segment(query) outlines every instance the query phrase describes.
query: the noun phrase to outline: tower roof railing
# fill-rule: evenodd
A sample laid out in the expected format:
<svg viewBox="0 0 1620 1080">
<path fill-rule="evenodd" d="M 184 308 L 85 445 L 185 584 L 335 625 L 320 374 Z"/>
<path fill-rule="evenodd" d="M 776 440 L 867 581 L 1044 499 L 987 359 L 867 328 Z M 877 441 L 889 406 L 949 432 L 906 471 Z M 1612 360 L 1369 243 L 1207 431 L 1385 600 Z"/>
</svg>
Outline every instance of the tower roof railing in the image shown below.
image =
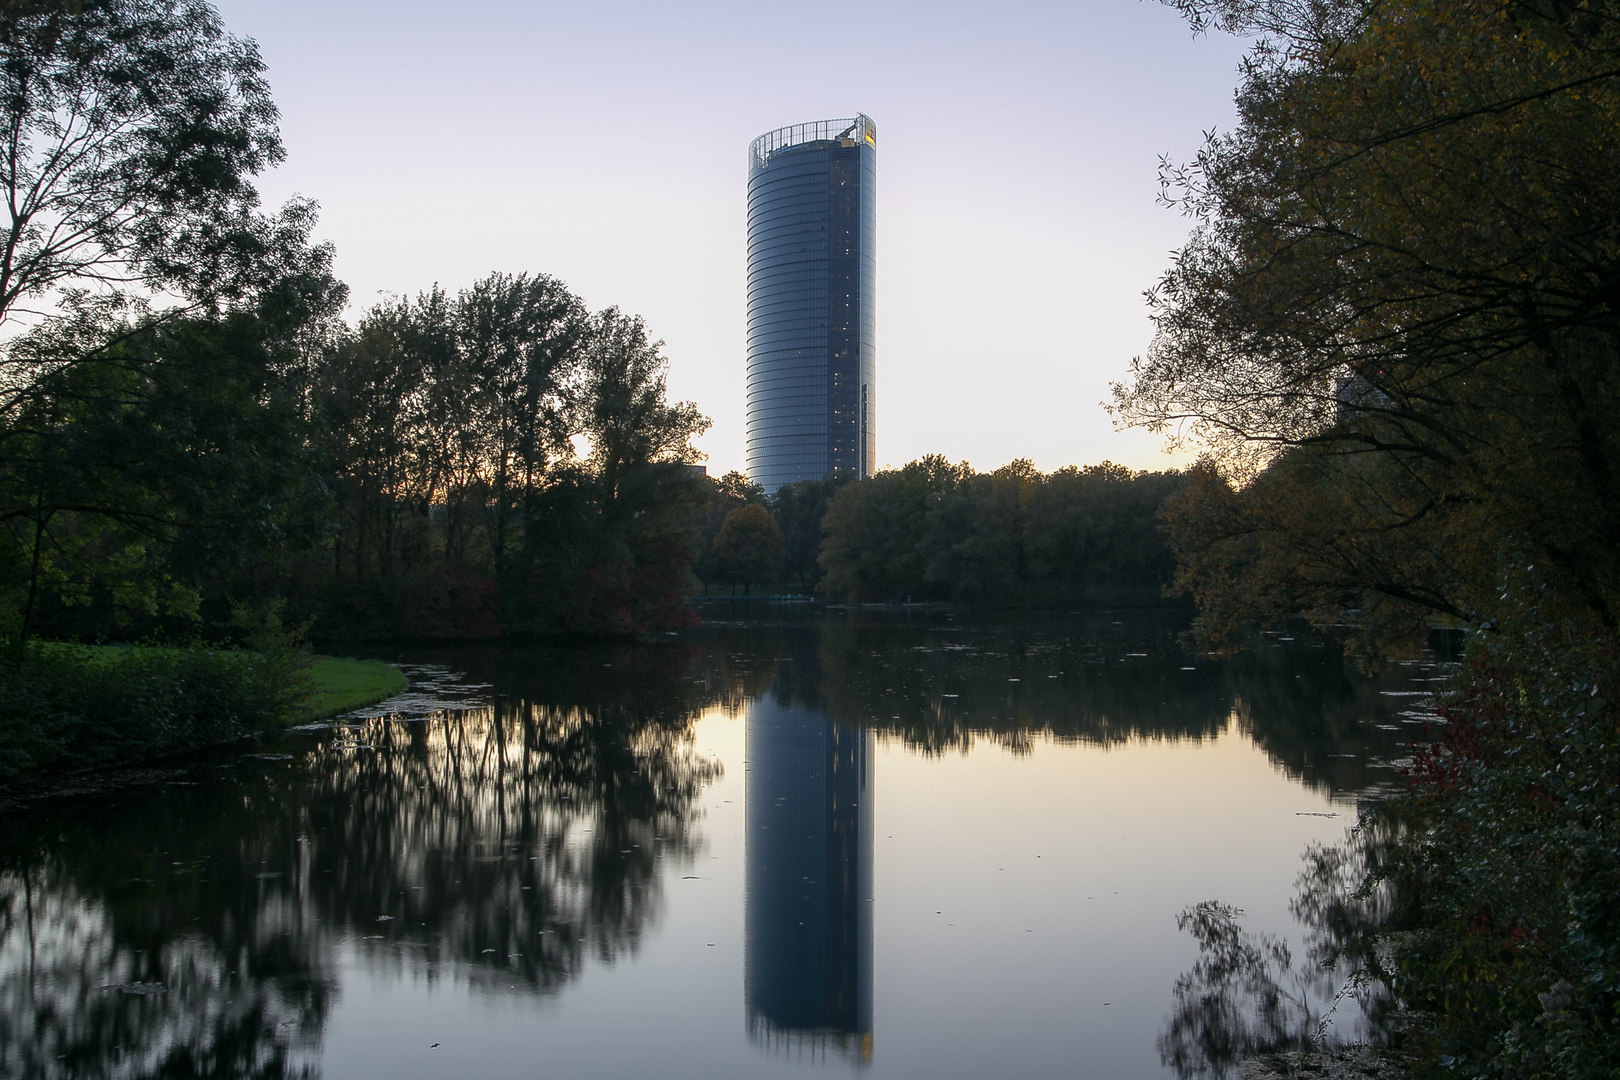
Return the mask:
<svg viewBox="0 0 1620 1080">
<path fill-rule="evenodd" d="M 848 138 L 875 146 L 876 124 L 864 114 L 857 114 L 853 117 L 830 119 L 786 126 L 761 135 L 750 144 L 749 155 L 750 168 L 763 168 L 768 164 L 770 156 L 778 150 L 807 143 Z"/>
</svg>

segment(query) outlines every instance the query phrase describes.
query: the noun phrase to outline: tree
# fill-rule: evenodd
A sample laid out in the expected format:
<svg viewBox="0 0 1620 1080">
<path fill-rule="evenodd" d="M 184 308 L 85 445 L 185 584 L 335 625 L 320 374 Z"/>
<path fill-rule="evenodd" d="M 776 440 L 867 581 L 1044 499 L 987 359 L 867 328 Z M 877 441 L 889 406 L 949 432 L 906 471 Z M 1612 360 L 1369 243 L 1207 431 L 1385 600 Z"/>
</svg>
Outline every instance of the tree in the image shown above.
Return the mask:
<svg viewBox="0 0 1620 1080">
<path fill-rule="evenodd" d="M 571 385 L 578 352 L 588 328 L 588 313 L 583 302 L 556 279 L 543 275 L 496 273 L 477 282 L 460 297 L 456 322 L 462 347 L 487 394 L 490 448 L 489 487 L 495 521 L 492 542 L 496 578 L 503 577 L 511 535 L 521 517 L 521 508 L 543 482 L 553 463 L 571 455 L 569 415 Z"/>
<path fill-rule="evenodd" d="M 730 509 L 749 504 L 764 504 L 766 500 L 763 487 L 760 483 L 751 480 L 743 473 L 736 470 L 731 470 L 712 482 L 716 501 Z"/>
<path fill-rule="evenodd" d="M 824 535 L 819 561 L 825 574 L 819 587 L 824 593 L 845 596 L 854 601 L 887 600 L 906 595 L 925 596 L 931 591 L 926 576 L 926 558 L 918 549 L 927 529 L 929 512 L 940 504 L 970 470 L 966 464 L 957 467 L 940 455 L 928 455 L 897 470 L 883 470 L 867 480 L 845 486 L 832 497 L 822 524 Z"/>
<path fill-rule="evenodd" d="M 582 359 L 578 430 L 589 441 L 591 466 L 610 488 L 626 471 L 652 463 L 688 462 L 700 460 L 690 442 L 711 425 L 692 402 L 669 403 L 666 396 L 667 359 L 662 354 L 663 342 L 649 340 L 641 317 L 623 315 L 617 308 L 609 308 L 594 316 L 586 333 Z"/>
<path fill-rule="evenodd" d="M 980 602 L 1005 602 L 1024 599 L 1022 586 L 1030 583 L 1029 509 L 1043 478 L 1029 459 L 1019 459 L 990 473 L 978 473 L 964 466 L 959 483 L 928 513 L 927 528 L 916 544 L 926 561 L 925 576 L 931 583 L 944 586 L 961 599 Z"/>
<path fill-rule="evenodd" d="M 784 579 L 795 579 L 800 586 L 813 591 L 819 582 L 822 573 L 818 558 L 822 536 L 821 526 L 832 498 L 840 489 L 855 480 L 853 473 L 841 472 L 822 479 L 809 479 L 779 487 L 769 500 L 770 508 L 782 530 L 784 539 Z"/>
<path fill-rule="evenodd" d="M 1186 480 L 1181 472 L 1136 472 L 1106 461 L 1093 466 L 1063 468 L 1046 475 L 1034 492 L 1027 511 L 1029 586 L 1045 599 L 1105 605 L 1149 605 L 1163 602 L 1176 566 L 1161 524 L 1162 510 Z"/>
<path fill-rule="evenodd" d="M 232 459 L 209 439 L 238 424 L 232 437 L 298 410 L 281 392 L 284 376 L 303 365 L 296 342 L 311 323 L 336 316 L 345 292 L 330 274 L 331 248 L 310 243 L 315 204 L 297 199 L 272 218 L 260 214 L 252 177 L 284 155 L 256 45 L 227 35 L 214 8 L 198 0 L 88 0 L 8 4 L 0 14 L 0 317 L 8 336 L 0 350 L 0 526 L 15 540 L 28 583 L 13 626 L 29 633 L 43 583 L 61 599 L 112 595 L 119 606 L 154 611 L 154 588 L 169 595 L 171 611 L 192 606 L 195 591 L 168 579 L 180 539 L 244 534 L 227 519 L 232 510 L 269 533 L 281 510 L 275 498 L 251 508 L 235 498 L 299 487 L 296 470 L 272 482 L 267 463 Z M 262 447 L 288 466 L 302 459 L 276 435 Z M 179 575 L 195 584 L 199 567 Z"/>
<path fill-rule="evenodd" d="M 687 618 L 696 478 L 687 463 L 699 457 L 690 441 L 708 425 L 692 404 L 667 401 L 665 357 L 640 320 L 611 309 L 592 315 L 562 283 L 544 275 L 494 273 L 453 294 L 441 288 L 377 305 L 325 356 L 316 391 L 340 514 L 329 561 L 337 587 L 323 603 L 347 633 L 458 637 L 574 629 L 616 633 L 680 624 Z"/>
<path fill-rule="evenodd" d="M 260 218 L 252 176 L 285 156 L 257 45 L 227 34 L 215 9 L 201 0 L 88 0 L 75 4 L 8 4 L 0 17 L 0 185 L 7 212 L 0 222 L 0 320 L 42 311 L 17 307 L 23 301 L 46 301 L 64 290 L 101 286 L 172 290 L 191 298 L 238 298 L 303 267 L 308 249 L 280 242 L 285 229 L 306 234 L 313 204 L 295 201 L 280 222 Z"/>
<path fill-rule="evenodd" d="M 1407 1015 L 1428 1017 L 1411 1042 L 1414 1074 L 1584 1078 L 1615 1073 L 1617 866 L 1611 795 L 1620 758 L 1613 712 L 1620 599 L 1620 430 L 1613 422 L 1620 391 L 1620 12 L 1606 0 L 1328 2 L 1179 0 L 1195 24 L 1260 35 L 1244 69 L 1238 129 L 1211 139 L 1192 166 L 1164 172 L 1171 195 L 1195 217 L 1195 231 L 1152 297 L 1159 335 L 1116 398 L 1116 416 L 1201 442 L 1211 452 L 1169 514 L 1184 583 L 1198 596 L 1207 631 L 1304 611 L 1324 622 L 1358 625 L 1369 649 L 1418 630 L 1437 612 L 1475 624 L 1469 661 L 1444 698 L 1445 740 L 1415 753 L 1407 791 L 1363 817 L 1393 839 L 1348 895 L 1389 902 L 1392 918 L 1368 929 L 1359 952 L 1376 961 Z"/>
<path fill-rule="evenodd" d="M 1285 518 L 1272 513 L 1242 527 L 1267 542 L 1227 566 L 1238 572 L 1264 557 L 1279 600 L 1315 599 L 1325 619 L 1378 603 L 1410 626 L 1436 611 L 1483 623 L 1493 617 L 1493 583 L 1514 564 L 1536 564 L 1571 615 L 1613 629 L 1620 611 L 1620 568 L 1612 553 L 1620 528 L 1620 430 L 1612 422 L 1620 386 L 1620 316 L 1614 303 L 1620 274 L 1620 22 L 1604 0 L 1563 3 L 1322 3 L 1177 0 L 1194 24 L 1260 36 L 1245 65 L 1236 130 L 1210 139 L 1190 166 L 1164 168 L 1165 197 L 1194 218 L 1194 233 L 1150 296 L 1158 336 L 1115 395 L 1115 417 L 1202 444 L 1225 475 L 1240 488 L 1273 462 L 1294 478 L 1289 498 L 1310 502 Z M 1425 546 L 1449 545 L 1459 572 L 1430 576 L 1432 561 L 1406 555 Z"/>
<path fill-rule="evenodd" d="M 3 437 L 7 468 L 0 475 L 0 546 L 8 572 L 0 576 L 0 607 L 20 643 L 33 631 L 45 598 L 58 608 L 97 609 L 80 632 L 101 633 L 133 618 L 194 615 L 208 585 L 250 568 L 282 546 L 313 541 L 327 512 L 301 410 L 277 377 L 279 334 L 265 319 L 240 314 L 172 319 L 119 333 L 99 363 L 67 365 L 39 382 L 9 418 Z"/>
<path fill-rule="evenodd" d="M 854 599 L 917 597 L 948 598 L 966 603 L 1041 606 L 1057 604 L 1153 605 L 1162 603 L 1175 566 L 1159 526 L 1160 509 L 1183 482 L 1180 473 L 1136 473 L 1112 463 L 1042 473 L 1024 458 L 985 474 L 934 455 L 837 490 L 822 520 L 821 591 Z"/>
<path fill-rule="evenodd" d="M 726 516 L 733 510 L 746 505 L 767 503 L 762 484 L 750 480 L 740 471 L 732 470 L 717 478 L 704 477 L 701 482 L 704 495 L 704 508 L 694 521 L 694 540 L 696 555 L 693 570 L 704 584 L 705 592 L 711 584 L 735 581 L 727 577 L 715 557 L 714 544 Z"/>
<path fill-rule="evenodd" d="M 741 583 L 746 587 L 774 582 L 780 576 L 783 553 L 783 534 L 775 519 L 765 507 L 757 504 L 749 504 L 730 511 L 726 516 L 711 548 L 722 579 Z"/>
</svg>

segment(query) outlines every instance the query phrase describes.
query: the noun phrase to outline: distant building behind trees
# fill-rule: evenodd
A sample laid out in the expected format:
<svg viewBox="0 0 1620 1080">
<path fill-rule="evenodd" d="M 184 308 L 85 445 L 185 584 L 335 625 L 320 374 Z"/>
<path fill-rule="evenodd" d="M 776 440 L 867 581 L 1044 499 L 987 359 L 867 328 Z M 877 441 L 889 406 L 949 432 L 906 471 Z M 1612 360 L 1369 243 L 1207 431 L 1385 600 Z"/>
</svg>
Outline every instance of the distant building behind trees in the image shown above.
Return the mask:
<svg viewBox="0 0 1620 1080">
<path fill-rule="evenodd" d="M 748 341 L 746 450 L 749 475 L 771 495 L 784 485 L 845 472 L 861 478 L 872 474 L 876 435 L 875 209 L 876 129 L 870 117 L 860 116 L 783 127 L 758 137 L 750 147 L 748 193 Z"/>
</svg>

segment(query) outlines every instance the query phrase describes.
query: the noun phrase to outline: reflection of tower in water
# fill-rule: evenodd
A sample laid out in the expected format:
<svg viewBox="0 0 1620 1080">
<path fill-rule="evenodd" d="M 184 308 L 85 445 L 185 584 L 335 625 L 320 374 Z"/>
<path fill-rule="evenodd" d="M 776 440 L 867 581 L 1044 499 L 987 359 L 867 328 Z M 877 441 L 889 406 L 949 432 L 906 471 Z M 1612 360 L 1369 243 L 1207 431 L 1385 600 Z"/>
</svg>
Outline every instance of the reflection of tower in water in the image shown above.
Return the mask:
<svg viewBox="0 0 1620 1080">
<path fill-rule="evenodd" d="M 872 1053 L 872 763 L 870 731 L 834 723 L 825 712 L 784 706 L 764 695 L 748 705 L 746 984 L 745 991 L 750 1036 L 757 1044 L 795 1056 L 840 1053 L 863 1065 Z"/>
</svg>

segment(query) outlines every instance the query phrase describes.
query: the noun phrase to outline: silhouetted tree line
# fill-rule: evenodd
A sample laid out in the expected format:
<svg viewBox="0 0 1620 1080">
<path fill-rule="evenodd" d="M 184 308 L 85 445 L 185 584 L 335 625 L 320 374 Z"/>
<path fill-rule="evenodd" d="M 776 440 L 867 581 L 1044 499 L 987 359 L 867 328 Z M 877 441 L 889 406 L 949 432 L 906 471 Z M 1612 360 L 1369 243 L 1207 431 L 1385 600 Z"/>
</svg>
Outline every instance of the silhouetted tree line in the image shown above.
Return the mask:
<svg viewBox="0 0 1620 1080">
<path fill-rule="evenodd" d="M 1109 462 L 1042 473 L 1024 459 L 987 473 L 931 455 L 858 483 L 841 476 L 786 485 L 767 498 L 762 489 L 734 472 L 712 483 L 712 507 L 701 533 L 707 540 L 697 571 L 708 585 L 778 585 L 854 602 L 942 599 L 988 605 L 1159 604 L 1174 576 L 1175 560 L 1159 528 L 1159 510 L 1183 485 L 1179 472 L 1135 472 Z"/>
<path fill-rule="evenodd" d="M 310 412 L 321 441 L 336 526 L 317 554 L 327 565 L 301 579 L 324 584 L 324 600 L 304 603 L 311 611 L 323 606 L 329 623 L 359 632 L 393 631 L 420 637 L 474 637 L 565 629 L 616 633 L 681 624 L 690 583 L 689 521 L 702 500 L 690 439 L 708 425 L 692 405 L 665 401 L 665 360 L 639 320 L 612 309 L 593 314 L 554 278 L 495 274 L 452 297 L 440 290 L 376 307 L 321 354 L 310 384 Z"/>
<path fill-rule="evenodd" d="M 496 273 L 455 294 L 439 288 L 375 305 L 350 326 L 341 319 L 348 291 L 333 275 L 331 246 L 314 243 L 315 204 L 297 199 L 272 215 L 259 211 L 254 176 L 285 157 L 257 47 L 230 35 L 204 0 L 100 0 L 96 3 L 7 5 L 0 13 L 0 186 L 10 206 L 0 263 L 0 634 L 20 642 L 39 634 L 95 638 L 217 629 L 278 607 L 327 636 L 481 637 L 499 632 L 624 631 L 680 624 L 688 615 L 690 522 L 701 501 L 689 440 L 708 424 L 692 406 L 665 400 L 665 359 L 639 319 L 612 308 L 594 313 L 554 278 Z"/>
<path fill-rule="evenodd" d="M 9 562 L 7 612 L 22 630 L 102 636 L 133 626 L 227 621 L 231 605 L 287 598 L 293 619 L 309 619 L 323 636 L 485 637 L 503 632 L 622 632 L 681 623 L 689 590 L 689 522 L 703 494 L 692 471 L 690 438 L 707 424 L 693 406 L 665 401 L 665 360 L 639 320 L 611 309 L 593 314 L 558 282 L 543 276 L 494 274 L 453 296 L 441 290 L 378 305 L 350 328 L 329 315 L 312 327 L 311 304 L 284 314 L 264 310 L 109 319 L 74 326 L 86 351 L 30 375 L 0 433 Z M 75 350 L 49 325 L 24 344 Z M 341 285 L 319 282 L 326 296 L 341 295 Z"/>
</svg>

